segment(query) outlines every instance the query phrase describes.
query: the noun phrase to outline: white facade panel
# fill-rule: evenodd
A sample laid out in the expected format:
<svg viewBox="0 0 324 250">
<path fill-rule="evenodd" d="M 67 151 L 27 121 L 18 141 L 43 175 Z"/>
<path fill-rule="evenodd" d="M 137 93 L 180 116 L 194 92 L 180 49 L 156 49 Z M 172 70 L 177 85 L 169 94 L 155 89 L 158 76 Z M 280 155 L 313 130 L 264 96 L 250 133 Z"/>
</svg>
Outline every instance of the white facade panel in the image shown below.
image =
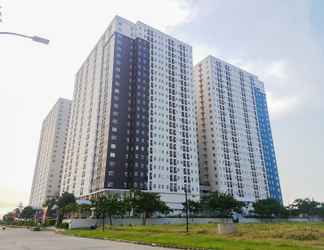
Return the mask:
<svg viewBox="0 0 324 250">
<path fill-rule="evenodd" d="M 40 138 L 37 159 L 34 174 L 29 204 L 35 208 L 41 208 L 46 201 L 46 200 L 57 197 L 59 195 L 62 171 L 63 167 L 65 150 L 67 132 L 68 128 L 71 104 L 70 100 L 60 98 L 44 120 L 42 126 L 41 136 Z"/>
<path fill-rule="evenodd" d="M 228 193 L 232 195 L 239 200 L 250 202 L 268 197 L 267 181 L 261 146 L 252 81 L 258 81 L 257 77 L 251 74 L 214 57 L 209 56 L 195 66 L 194 74 L 196 84 L 198 88 L 197 96 L 198 130 L 198 138 L 200 177 L 201 185 L 208 188 L 209 191 L 218 191 Z"/>
<path fill-rule="evenodd" d="M 111 92 L 114 51 L 115 45 L 112 36 L 117 32 L 133 39 L 140 38 L 150 42 L 150 68 L 149 125 L 148 186 L 146 190 L 159 193 L 172 203 L 174 199 L 180 203 L 184 201 L 184 186 L 188 186 L 192 198 L 199 199 L 199 174 L 198 165 L 195 104 L 195 88 L 192 76 L 193 69 L 192 62 L 192 47 L 141 22 L 133 23 L 123 18 L 117 16 L 111 23 L 93 50 L 76 75 L 76 79 L 68 141 L 66 158 L 61 192 L 67 191 L 73 193 L 77 196 L 83 196 L 104 189 L 104 175 L 106 168 L 109 122 L 112 92 Z M 170 108 L 174 114 L 174 120 L 170 125 Z M 170 146 L 170 136 L 176 141 Z M 171 154 L 174 162 L 170 163 Z M 171 126 L 175 127 L 175 135 Z M 172 152 L 169 151 L 172 145 Z"/>
</svg>

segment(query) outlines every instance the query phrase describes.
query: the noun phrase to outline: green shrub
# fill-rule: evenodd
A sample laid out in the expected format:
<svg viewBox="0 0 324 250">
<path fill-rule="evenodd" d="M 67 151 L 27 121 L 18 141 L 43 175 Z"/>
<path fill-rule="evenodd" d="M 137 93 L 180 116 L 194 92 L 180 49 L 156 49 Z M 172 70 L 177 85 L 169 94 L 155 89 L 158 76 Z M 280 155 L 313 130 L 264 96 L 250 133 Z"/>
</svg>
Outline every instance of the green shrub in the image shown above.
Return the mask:
<svg viewBox="0 0 324 250">
<path fill-rule="evenodd" d="M 56 224 L 56 220 L 54 219 L 50 219 L 46 221 L 42 226 L 46 227 L 49 226 L 54 226 Z"/>
<path fill-rule="evenodd" d="M 62 223 L 58 225 L 57 228 L 65 229 L 69 229 L 69 223 Z"/>
<path fill-rule="evenodd" d="M 38 225 L 32 220 L 27 220 L 25 221 L 13 221 L 9 223 L 8 222 L 3 224 L 8 225 L 9 225 L 21 227 L 30 227 Z"/>
</svg>

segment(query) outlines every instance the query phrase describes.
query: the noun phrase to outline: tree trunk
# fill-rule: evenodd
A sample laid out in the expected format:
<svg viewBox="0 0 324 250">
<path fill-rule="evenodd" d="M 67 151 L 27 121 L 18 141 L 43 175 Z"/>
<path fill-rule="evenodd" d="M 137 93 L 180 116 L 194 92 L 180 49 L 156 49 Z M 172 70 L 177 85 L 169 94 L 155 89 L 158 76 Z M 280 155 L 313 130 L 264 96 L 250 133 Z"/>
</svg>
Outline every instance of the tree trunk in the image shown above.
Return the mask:
<svg viewBox="0 0 324 250">
<path fill-rule="evenodd" d="M 60 214 L 58 211 L 56 218 L 56 228 L 59 224 L 60 216 Z"/>
<path fill-rule="evenodd" d="M 147 220 L 147 215 L 145 211 L 143 214 L 143 224 L 145 227 Z"/>
<path fill-rule="evenodd" d="M 105 217 L 103 214 L 102 219 L 102 231 L 106 230 L 105 229 Z"/>
<path fill-rule="evenodd" d="M 64 216 L 64 211 L 58 211 L 57 219 L 56 224 L 56 226 L 60 226 L 62 223 Z"/>
<path fill-rule="evenodd" d="M 113 216 L 109 215 L 110 226 L 112 226 L 112 217 Z"/>
</svg>

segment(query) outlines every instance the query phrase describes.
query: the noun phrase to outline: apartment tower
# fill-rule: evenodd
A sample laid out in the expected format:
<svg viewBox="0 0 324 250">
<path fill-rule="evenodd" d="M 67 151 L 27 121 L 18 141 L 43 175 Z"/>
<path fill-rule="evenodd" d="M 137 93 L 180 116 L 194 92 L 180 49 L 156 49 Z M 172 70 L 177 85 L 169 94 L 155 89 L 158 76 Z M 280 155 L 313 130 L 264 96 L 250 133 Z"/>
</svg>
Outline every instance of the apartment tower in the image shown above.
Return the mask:
<svg viewBox="0 0 324 250">
<path fill-rule="evenodd" d="M 195 112 L 195 88 L 192 77 L 192 47 L 141 22 L 134 23 L 120 17 L 116 16 L 82 65 L 76 75 L 71 117 L 68 136 L 61 192 L 67 191 L 73 193 L 78 197 L 89 197 L 105 192 L 113 192 L 122 193 L 132 188 L 160 193 L 162 198 L 171 208 L 180 209 L 184 199 L 185 187 L 192 199 L 199 199 L 199 179 Z"/>
<path fill-rule="evenodd" d="M 253 202 L 271 197 L 282 200 L 278 174 L 266 101 L 263 83 L 259 81 L 258 77 L 241 69 L 212 56 L 208 56 L 194 67 L 194 77 L 197 88 L 197 100 L 198 148 L 201 192 L 217 191 L 227 193 L 244 202 Z"/>
<path fill-rule="evenodd" d="M 67 132 L 68 128 L 71 104 L 71 101 L 66 99 L 60 98 L 56 103 L 44 120 L 42 124 L 41 134 L 39 142 L 38 152 L 36 164 L 34 172 L 32 187 L 30 196 L 29 205 L 35 208 L 41 208 L 45 202 L 49 199 L 58 197 L 60 190 L 61 178 L 63 166 Z"/>
</svg>

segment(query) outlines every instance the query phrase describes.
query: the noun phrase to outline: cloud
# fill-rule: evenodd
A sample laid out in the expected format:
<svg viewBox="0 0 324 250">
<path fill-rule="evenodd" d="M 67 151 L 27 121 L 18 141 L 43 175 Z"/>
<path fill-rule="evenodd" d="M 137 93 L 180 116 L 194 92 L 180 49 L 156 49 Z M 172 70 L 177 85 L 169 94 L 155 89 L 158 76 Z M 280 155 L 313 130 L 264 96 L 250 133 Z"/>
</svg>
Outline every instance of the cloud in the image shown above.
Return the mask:
<svg viewBox="0 0 324 250">
<path fill-rule="evenodd" d="M 279 98 L 274 98 L 271 92 L 267 94 L 268 103 L 270 115 L 272 118 L 272 120 L 275 120 L 284 118 L 286 114 L 295 111 L 299 104 L 299 98 L 296 96 L 290 96 Z"/>
<path fill-rule="evenodd" d="M 288 89 L 292 90 L 290 81 L 291 75 L 289 75 L 287 62 L 281 60 L 268 63 L 264 62 L 243 62 L 238 59 L 234 60 L 237 65 L 250 72 L 257 72 L 257 75 L 259 75 L 262 81 L 266 83 L 266 88 L 267 98 L 270 115 L 273 120 L 282 119 L 289 114 L 296 111 L 305 98 L 303 94 L 299 91 L 293 91 L 289 93 Z M 267 84 L 269 82 L 272 84 Z"/>
<path fill-rule="evenodd" d="M 319 117 L 324 117 L 322 96 L 324 92 L 323 75 L 323 50 L 313 35 L 313 30 L 310 23 L 310 1 L 278 0 L 267 1 L 251 0 L 240 1 L 232 0 L 186 0 L 95 1 L 60 0 L 54 1 L 32 0 L 28 1 L 10 0 L 4 4 L 4 23 L 1 24 L 3 29 L 49 37 L 52 43 L 46 47 L 20 39 L 3 37 L 0 42 L 0 112 L 3 118 L 0 124 L 0 148 L 3 153 L 0 180 L 0 198 L 14 202 L 27 201 L 37 152 L 37 147 L 42 119 L 59 96 L 72 97 L 74 78 L 75 73 L 113 17 L 118 14 L 133 21 L 140 20 L 191 44 L 195 62 L 211 54 L 243 67 L 259 76 L 267 90 L 275 137 L 279 149 L 280 163 L 282 167 L 284 183 L 296 180 L 302 184 L 305 171 L 316 172 L 315 167 L 323 166 L 323 161 L 313 161 L 310 167 L 302 171 L 301 163 L 316 159 L 303 149 L 297 155 L 294 147 L 299 143 L 306 147 L 319 150 L 324 147 L 320 136 L 323 130 L 310 128 L 304 114 L 308 114 L 319 123 L 324 123 Z M 317 188 L 292 185 L 292 192 L 286 195 L 292 197 L 294 192 L 304 188 L 306 194 L 309 189 L 322 190 L 321 174 L 311 180 Z M 291 177 L 290 165 L 301 172 L 299 176 Z M 20 194 L 11 197 L 2 187 Z M 292 121 L 289 117 L 297 114 L 299 118 Z M 303 136 L 307 136 L 313 139 L 309 142 Z M 289 190 L 285 185 L 283 190 Z"/>
<path fill-rule="evenodd" d="M 324 76 L 324 47 L 319 38 L 314 32 L 311 9 L 312 1 L 276 0 L 270 1 L 248 0 L 244 1 L 228 0 L 208 0 L 200 1 L 188 0 L 186 8 L 191 10 L 190 14 L 186 20 L 172 30 L 173 34 L 184 40 L 188 41 L 192 44 L 195 63 L 211 54 L 256 74 L 265 84 L 266 88 L 274 138 L 285 200 L 290 201 L 299 196 L 310 196 L 324 201 L 322 178 L 324 161 L 320 153 L 324 147 L 323 129 L 324 119 L 324 104 L 323 100 L 324 86 L 323 82 Z"/>
<path fill-rule="evenodd" d="M 322 48 L 319 41 L 315 39 L 310 21 L 310 2 L 289 0 L 284 2 L 278 0 L 270 1 L 247 0 L 243 3 L 232 0 L 222 1 L 204 0 L 206 1 L 187 1 L 187 5 L 191 7 L 191 12 L 186 21 L 174 28 L 173 33 L 178 34 L 185 40 L 190 40 L 194 48 L 194 58 L 196 62 L 210 54 L 221 58 L 248 70 L 253 73 L 258 75 L 261 80 L 265 82 L 266 89 L 271 92 L 273 101 L 270 105 L 276 103 L 276 107 L 271 108 L 279 111 L 283 114 L 296 110 L 297 106 L 292 103 L 302 102 L 306 104 L 310 97 L 314 102 L 314 97 L 319 100 L 319 90 L 324 90 L 322 81 L 324 61 L 321 55 Z M 294 96 L 294 102 L 290 96 Z"/>
<path fill-rule="evenodd" d="M 277 62 L 273 62 L 271 66 L 267 72 L 264 73 L 267 74 L 268 77 L 273 77 L 281 80 L 285 80 L 287 78 L 286 69 L 285 70 L 286 65 L 285 62 L 281 61 Z"/>
<path fill-rule="evenodd" d="M 14 207 L 18 205 L 12 202 L 0 201 L 0 208 L 5 208 Z"/>
<path fill-rule="evenodd" d="M 13 207 L 17 206 L 19 203 L 24 201 L 25 200 L 25 196 L 26 194 L 21 190 L 17 190 L 13 189 L 10 187 L 0 187 L 0 195 L 1 193 L 0 202 L 0 208 Z M 26 205 L 25 203 L 24 205 Z"/>
<path fill-rule="evenodd" d="M 188 18 L 189 11 L 184 0 L 177 1 L 171 0 L 154 1 L 150 0 L 131 1 L 127 0 L 109 1 L 72 0 L 68 1 L 59 0 L 55 1 L 33 0 L 26 1 L 11 0 L 3 2 L 3 22 L 0 29 L 27 34 L 43 36 L 51 40 L 50 44 L 45 46 L 23 39 L 7 36 L 1 36 L 0 43 L 0 112 L 1 116 L 0 131 L 0 151 L 5 153 L 1 154 L 0 195 L 0 201 L 10 201 L 15 204 L 21 201 L 27 204 L 37 155 L 37 150 L 42 120 L 59 97 L 71 98 L 73 94 L 74 78 L 75 74 L 113 18 L 117 14 L 134 22 L 141 21 L 164 31 Z"/>
</svg>

